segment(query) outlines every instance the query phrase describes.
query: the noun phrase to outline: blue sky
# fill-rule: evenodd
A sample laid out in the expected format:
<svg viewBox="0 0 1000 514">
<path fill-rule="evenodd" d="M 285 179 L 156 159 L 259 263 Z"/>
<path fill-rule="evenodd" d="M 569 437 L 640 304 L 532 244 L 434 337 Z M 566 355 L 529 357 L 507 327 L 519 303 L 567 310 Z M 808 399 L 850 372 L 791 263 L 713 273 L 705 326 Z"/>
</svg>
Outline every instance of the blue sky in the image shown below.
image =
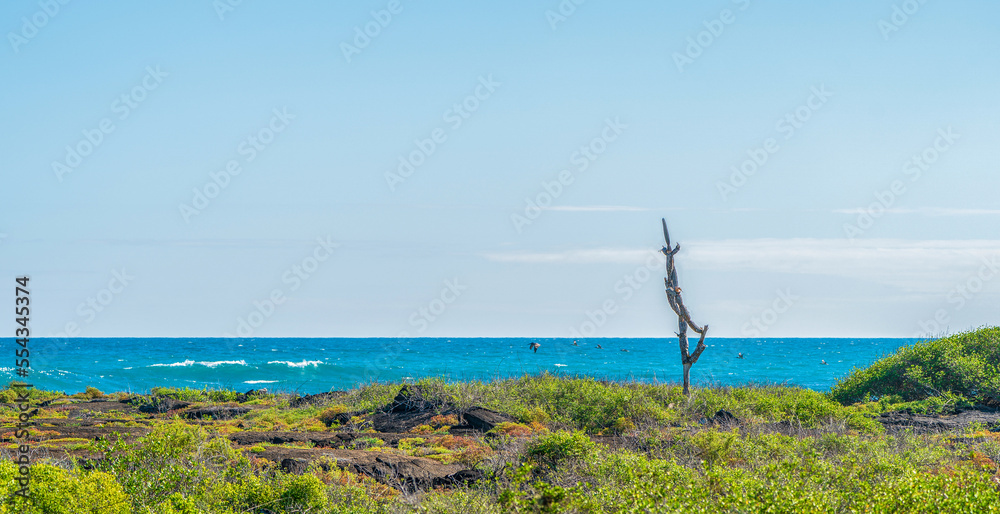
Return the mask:
<svg viewBox="0 0 1000 514">
<path fill-rule="evenodd" d="M 357 2 L 101 2 L 4 2 L 0 12 L 7 45 L 0 50 L 4 203 L 0 210 L 0 269 L 7 280 L 30 275 L 35 335 L 166 336 L 669 336 L 675 324 L 661 288 L 663 272 L 651 255 L 662 243 L 658 219 L 665 216 L 682 250 L 677 256 L 686 303 L 714 337 L 911 336 L 995 323 L 1000 303 L 1000 173 L 1000 104 L 994 100 L 1000 79 L 1000 5 L 988 1 L 676 2 Z"/>
</svg>

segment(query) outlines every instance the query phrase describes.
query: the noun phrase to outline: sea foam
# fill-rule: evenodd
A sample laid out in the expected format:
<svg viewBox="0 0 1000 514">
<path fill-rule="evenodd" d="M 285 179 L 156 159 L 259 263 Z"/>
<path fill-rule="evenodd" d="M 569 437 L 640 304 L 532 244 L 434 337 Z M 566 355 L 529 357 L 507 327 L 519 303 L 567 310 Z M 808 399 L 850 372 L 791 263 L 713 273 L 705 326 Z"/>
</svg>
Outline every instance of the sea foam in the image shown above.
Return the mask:
<svg viewBox="0 0 1000 514">
<path fill-rule="evenodd" d="M 244 360 L 232 361 L 202 361 L 196 362 L 192 360 L 185 360 L 185 361 L 166 364 L 161 363 L 149 365 L 148 367 L 188 367 L 196 364 L 212 368 L 222 365 L 236 365 L 245 366 L 247 365 Z"/>
<path fill-rule="evenodd" d="M 300 362 L 282 361 L 269 361 L 268 364 L 284 364 L 290 367 L 299 367 L 303 368 L 309 366 L 314 366 L 318 367 L 318 365 L 323 363 L 323 361 L 313 360 L 304 360 Z"/>
</svg>

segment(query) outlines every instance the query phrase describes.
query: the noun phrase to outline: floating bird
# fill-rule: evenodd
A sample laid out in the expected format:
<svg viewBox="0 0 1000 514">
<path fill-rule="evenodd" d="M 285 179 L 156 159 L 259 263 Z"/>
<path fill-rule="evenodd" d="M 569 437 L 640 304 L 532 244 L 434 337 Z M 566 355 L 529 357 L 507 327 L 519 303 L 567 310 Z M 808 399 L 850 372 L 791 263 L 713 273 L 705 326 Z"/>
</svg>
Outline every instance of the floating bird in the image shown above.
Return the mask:
<svg viewBox="0 0 1000 514">
<path fill-rule="evenodd" d="M 574 346 L 578 346 L 578 344 L 577 340 L 574 340 L 573 345 Z"/>
<path fill-rule="evenodd" d="M 741 351 L 738 355 L 739 360 L 740 359 L 744 359 L 744 356 L 742 352 Z"/>
<path fill-rule="evenodd" d="M 595 347 L 598 349 L 603 349 L 601 345 L 599 344 Z"/>
<path fill-rule="evenodd" d="M 824 360 L 821 359 L 821 364 L 823 365 L 827 365 L 828 363 Z"/>
<path fill-rule="evenodd" d="M 622 352 L 627 352 L 630 350 L 625 349 L 621 349 Z"/>
<path fill-rule="evenodd" d="M 541 343 L 533 342 L 529 344 L 529 349 L 532 349 L 536 354 L 538 349 L 541 345 L 539 344 Z"/>
</svg>

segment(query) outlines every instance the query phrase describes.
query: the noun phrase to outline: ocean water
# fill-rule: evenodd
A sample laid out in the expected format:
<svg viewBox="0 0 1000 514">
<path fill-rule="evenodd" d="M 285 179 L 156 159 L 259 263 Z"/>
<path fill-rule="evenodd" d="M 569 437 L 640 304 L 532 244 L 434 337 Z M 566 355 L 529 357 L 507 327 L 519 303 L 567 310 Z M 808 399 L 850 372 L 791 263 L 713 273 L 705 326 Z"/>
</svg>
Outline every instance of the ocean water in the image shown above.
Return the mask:
<svg viewBox="0 0 1000 514">
<path fill-rule="evenodd" d="M 9 366 L 0 368 L 6 380 L 25 380 L 38 388 L 78 392 L 91 385 L 105 392 L 120 391 L 145 392 L 157 386 L 227 388 L 241 391 L 262 388 L 288 392 L 311 393 L 345 389 L 373 381 L 397 381 L 439 376 L 448 380 L 484 380 L 545 372 L 563 375 L 654 382 L 680 382 L 682 373 L 677 339 L 580 339 L 575 347 L 572 339 L 520 338 L 430 338 L 408 339 L 380 338 L 262 338 L 240 339 L 202 338 L 142 338 L 32 339 L 29 346 L 32 372 L 28 378 L 14 377 L 14 339 L 5 338 L 2 345 L 10 351 Z M 751 383 L 783 383 L 824 391 L 855 367 L 863 367 L 915 339 L 774 338 L 768 339 L 712 338 L 697 364 L 692 369 L 692 382 L 697 385 L 737 385 Z M 532 341 L 542 344 L 536 353 L 527 348 Z"/>
</svg>

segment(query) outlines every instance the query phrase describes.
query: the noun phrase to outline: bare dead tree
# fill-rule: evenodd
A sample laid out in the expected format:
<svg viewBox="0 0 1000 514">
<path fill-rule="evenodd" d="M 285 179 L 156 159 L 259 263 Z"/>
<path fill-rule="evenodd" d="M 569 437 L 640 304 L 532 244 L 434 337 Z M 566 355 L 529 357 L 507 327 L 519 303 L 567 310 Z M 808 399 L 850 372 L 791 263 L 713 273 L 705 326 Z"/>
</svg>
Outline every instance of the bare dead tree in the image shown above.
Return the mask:
<svg viewBox="0 0 1000 514">
<path fill-rule="evenodd" d="M 677 274 L 674 262 L 674 255 L 678 253 L 680 249 L 679 242 L 672 250 L 668 231 L 665 219 L 661 219 L 663 228 L 663 232 L 666 245 L 660 250 L 666 257 L 666 275 L 665 279 L 666 295 L 671 308 L 676 314 L 678 318 L 678 336 L 683 367 L 683 393 L 687 396 L 689 395 L 690 375 L 690 368 L 695 364 L 706 347 L 704 342 L 709 326 L 700 327 L 693 322 L 689 312 L 682 301 L 681 290 L 678 284 Z M 689 353 L 689 345 L 687 337 L 687 327 L 699 334 L 699 340 L 694 353 Z"/>
</svg>

